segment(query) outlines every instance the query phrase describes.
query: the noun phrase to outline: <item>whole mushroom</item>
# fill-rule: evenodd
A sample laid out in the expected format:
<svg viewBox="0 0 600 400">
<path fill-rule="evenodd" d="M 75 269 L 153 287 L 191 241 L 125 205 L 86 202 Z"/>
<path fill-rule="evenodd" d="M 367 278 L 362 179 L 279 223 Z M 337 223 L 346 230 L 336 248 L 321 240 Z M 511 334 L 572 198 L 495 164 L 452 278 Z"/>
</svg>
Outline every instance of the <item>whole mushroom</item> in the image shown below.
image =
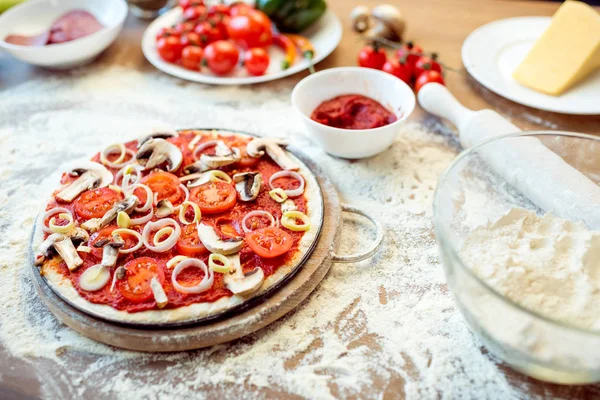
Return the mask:
<svg viewBox="0 0 600 400">
<path fill-rule="evenodd" d="M 375 22 L 374 26 L 365 32 L 365 36 L 370 39 L 382 38 L 396 42 L 401 42 L 406 26 L 404 19 L 399 9 L 392 5 L 388 4 L 384 4 L 374 7 L 371 11 L 371 16 Z"/>
</svg>

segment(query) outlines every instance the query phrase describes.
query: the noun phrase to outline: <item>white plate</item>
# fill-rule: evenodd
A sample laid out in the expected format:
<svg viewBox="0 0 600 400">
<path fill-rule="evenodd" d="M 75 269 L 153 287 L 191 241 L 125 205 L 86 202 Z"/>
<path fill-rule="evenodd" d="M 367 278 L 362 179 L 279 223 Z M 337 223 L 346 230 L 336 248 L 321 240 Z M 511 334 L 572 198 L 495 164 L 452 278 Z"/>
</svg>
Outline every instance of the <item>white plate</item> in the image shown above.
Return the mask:
<svg viewBox="0 0 600 400">
<path fill-rule="evenodd" d="M 187 80 L 203 83 L 223 85 L 235 85 L 259 83 L 279 79 L 303 71 L 309 67 L 308 61 L 302 58 L 299 51 L 295 63 L 289 68 L 282 71 L 280 67 L 285 55 L 282 50 L 275 46 L 271 46 L 268 50 L 270 58 L 270 65 L 264 76 L 249 76 L 244 68 L 238 67 L 230 75 L 224 76 L 218 76 L 203 68 L 202 72 L 191 71 L 175 64 L 169 63 L 161 59 L 157 52 L 155 37 L 161 27 L 171 26 L 180 22 L 182 12 L 180 7 L 175 7 L 174 9 L 164 14 L 151 23 L 145 31 L 142 41 L 142 50 L 147 60 L 158 69 L 171 75 Z M 318 63 L 334 51 L 340 42 L 342 35 L 342 26 L 338 17 L 328 9 L 319 21 L 302 33 L 311 41 L 315 49 L 314 64 Z"/>
<path fill-rule="evenodd" d="M 522 86 L 512 78 L 512 73 L 525 57 L 532 46 L 550 24 L 551 17 L 520 17 L 496 21 L 485 25 L 473 31 L 465 41 L 462 48 L 462 58 L 467 71 L 481 84 L 499 95 L 521 104 L 543 110 L 567 114 L 586 115 L 593 115 L 600 114 L 600 71 L 594 73 L 583 81 L 560 96 L 547 95 Z"/>
</svg>

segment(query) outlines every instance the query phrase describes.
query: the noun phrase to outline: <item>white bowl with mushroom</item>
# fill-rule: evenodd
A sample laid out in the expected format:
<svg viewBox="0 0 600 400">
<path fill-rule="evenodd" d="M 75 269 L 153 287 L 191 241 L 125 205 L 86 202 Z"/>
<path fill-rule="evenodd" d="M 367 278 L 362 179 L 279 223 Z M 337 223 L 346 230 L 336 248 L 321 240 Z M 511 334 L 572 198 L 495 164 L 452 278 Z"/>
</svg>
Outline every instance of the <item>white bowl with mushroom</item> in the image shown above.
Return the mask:
<svg viewBox="0 0 600 400">
<path fill-rule="evenodd" d="M 304 123 L 307 131 L 314 141 L 328 153 L 342 158 L 357 159 L 373 156 L 387 149 L 393 143 L 401 125 L 411 114 L 415 106 L 415 97 L 411 88 L 400 79 L 390 74 L 378 70 L 359 67 L 341 67 L 329 69 L 312 74 L 300 81 L 293 90 L 291 98 L 293 107 L 300 116 Z M 311 119 L 312 112 L 325 101 L 346 94 L 358 94 L 369 98 L 378 102 L 395 115 L 396 121 L 380 127 L 369 129 L 343 129 L 325 125 Z"/>
</svg>

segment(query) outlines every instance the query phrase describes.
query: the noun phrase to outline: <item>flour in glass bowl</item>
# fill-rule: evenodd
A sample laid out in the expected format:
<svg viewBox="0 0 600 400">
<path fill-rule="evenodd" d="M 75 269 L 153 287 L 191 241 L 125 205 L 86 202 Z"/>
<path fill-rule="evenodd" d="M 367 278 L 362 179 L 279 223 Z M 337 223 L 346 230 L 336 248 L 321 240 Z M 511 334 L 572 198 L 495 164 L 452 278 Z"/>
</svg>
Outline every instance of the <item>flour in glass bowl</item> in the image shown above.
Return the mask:
<svg viewBox="0 0 600 400">
<path fill-rule="evenodd" d="M 11 367 L 42 382 L 42 387 L 31 395 L 49 398 L 108 398 L 143 399 L 204 397 L 211 398 L 272 398 L 286 395 L 318 399 L 341 398 L 516 398 L 528 395 L 566 397 L 569 392 L 543 387 L 533 394 L 528 380 L 511 380 L 466 327 L 446 286 L 433 234 L 431 202 L 438 177 L 457 154 L 444 137 L 429 133 L 416 123 L 404 124 L 393 147 L 376 157 L 355 162 L 328 157 L 306 137 L 289 104 L 290 85 L 282 82 L 246 88 L 221 88 L 185 83 L 157 72 L 142 74 L 123 67 L 108 67 L 101 64 L 72 72 L 36 79 L 4 91 L 0 99 L 0 158 L 0 234 L 0 291 L 4 305 L 0 314 L 0 341 Z M 90 155 L 112 143 L 131 139 L 155 126 L 165 124 L 177 127 L 222 127 L 288 138 L 319 164 L 334 183 L 343 201 L 363 208 L 384 222 L 387 234 L 381 250 L 370 260 L 354 264 L 335 264 L 320 286 L 297 310 L 268 327 L 232 343 L 184 353 L 148 354 L 125 351 L 91 341 L 57 322 L 40 301 L 32 287 L 28 257 L 29 236 L 37 213 L 45 200 L 39 196 L 42 180 L 64 161 Z M 350 219 L 343 232 L 340 253 L 353 252 L 375 236 L 367 224 Z M 4 385 L 14 378 L 3 374 Z"/>
</svg>

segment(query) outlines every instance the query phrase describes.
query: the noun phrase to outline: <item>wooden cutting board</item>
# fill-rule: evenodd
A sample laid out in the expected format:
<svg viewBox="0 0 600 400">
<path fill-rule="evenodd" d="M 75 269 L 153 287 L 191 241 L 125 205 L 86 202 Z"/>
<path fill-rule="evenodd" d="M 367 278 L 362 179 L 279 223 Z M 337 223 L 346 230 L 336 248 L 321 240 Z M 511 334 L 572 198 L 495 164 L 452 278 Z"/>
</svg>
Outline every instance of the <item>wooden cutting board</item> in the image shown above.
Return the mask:
<svg viewBox="0 0 600 400">
<path fill-rule="evenodd" d="M 58 297 L 43 280 L 37 268 L 32 266 L 33 283 L 39 296 L 53 314 L 63 323 L 79 333 L 102 343 L 131 350 L 155 352 L 169 352 L 196 349 L 231 341 L 256 331 L 279 319 L 292 310 L 308 297 L 326 275 L 332 263 L 331 258 L 332 251 L 337 248 L 340 234 L 341 210 L 340 202 L 336 191 L 332 184 L 317 165 L 308 158 L 299 156 L 315 175 L 322 191 L 324 206 L 323 224 L 318 242 L 309 258 L 296 274 L 287 283 L 272 294 L 262 299 L 251 307 L 245 309 L 238 314 L 222 319 L 185 327 L 164 329 L 142 329 L 106 322 L 92 317 L 71 306 Z"/>
</svg>

